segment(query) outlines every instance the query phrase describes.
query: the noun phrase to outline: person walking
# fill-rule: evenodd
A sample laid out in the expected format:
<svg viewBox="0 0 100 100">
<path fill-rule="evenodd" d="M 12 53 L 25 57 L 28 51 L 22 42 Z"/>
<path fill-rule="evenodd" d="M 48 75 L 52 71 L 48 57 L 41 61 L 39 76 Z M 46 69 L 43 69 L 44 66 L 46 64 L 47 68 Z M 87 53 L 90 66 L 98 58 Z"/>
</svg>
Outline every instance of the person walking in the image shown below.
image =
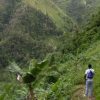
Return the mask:
<svg viewBox="0 0 100 100">
<path fill-rule="evenodd" d="M 85 95 L 89 98 L 87 99 L 92 100 L 93 96 L 93 81 L 94 73 L 94 69 L 93 69 L 91 64 L 89 64 L 88 67 L 88 69 L 86 69 L 84 77 L 86 82 L 86 86 Z"/>
</svg>

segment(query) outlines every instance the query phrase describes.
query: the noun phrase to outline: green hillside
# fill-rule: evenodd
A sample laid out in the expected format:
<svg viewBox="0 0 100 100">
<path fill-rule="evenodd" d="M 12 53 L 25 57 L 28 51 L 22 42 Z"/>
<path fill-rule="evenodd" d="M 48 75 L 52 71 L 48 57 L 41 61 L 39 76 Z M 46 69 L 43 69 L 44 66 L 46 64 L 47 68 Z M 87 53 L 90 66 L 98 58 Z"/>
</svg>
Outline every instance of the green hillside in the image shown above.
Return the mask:
<svg viewBox="0 0 100 100">
<path fill-rule="evenodd" d="M 73 28 L 73 24 L 74 24 L 69 16 L 64 13 L 63 10 L 62 10 L 56 5 L 51 1 L 45 0 L 25 0 L 25 3 L 29 5 L 30 6 L 42 11 L 44 14 L 49 16 L 56 25 L 58 28 L 62 30 L 63 28 L 63 31 L 69 31 Z"/>
<path fill-rule="evenodd" d="M 42 59 L 46 56 L 47 53 L 53 52 L 59 43 L 57 38 L 65 33 L 73 31 L 74 23 L 62 10 L 51 1 L 43 0 L 38 1 L 34 0 L 22 0 L 24 1 L 16 0 L 11 0 L 5 1 L 1 0 L 0 2 L 2 3 L 1 6 L 0 13 L 1 11 L 0 26 L 0 38 L 1 42 L 0 43 L 0 47 L 1 53 L 0 58 L 5 60 L 2 60 L 1 66 L 5 66 L 8 65 L 8 62 L 14 60 L 18 62 L 20 65 L 20 60 L 21 58 L 24 62 L 24 63 L 29 61 L 29 60 L 33 58 Z M 51 45 L 52 41 L 54 45 Z M 41 47 L 41 51 L 40 49 Z"/>
<path fill-rule="evenodd" d="M 96 12 L 98 7 L 100 6 L 100 1 L 98 0 L 52 0 L 55 4 L 59 6 L 67 15 L 71 17 L 74 21 L 75 22 L 80 26 L 80 25 L 84 26 L 84 24 L 86 24 L 90 17 L 92 13 Z"/>
<path fill-rule="evenodd" d="M 85 81 L 83 77 L 88 64 L 92 64 L 95 71 L 94 84 L 94 96 L 96 100 L 100 100 L 100 94 L 99 96 L 100 90 L 99 67 L 100 61 L 99 63 L 100 55 L 100 9 L 99 11 L 100 0 L 6 0 L 0 0 L 0 77 L 0 93 L 0 100 L 34 100 L 32 99 L 28 99 L 32 97 L 31 96 L 40 100 L 86 100 L 86 97 L 84 97 L 84 86 Z M 22 77 L 19 83 L 16 79 L 16 74 L 20 73 Z"/>
<path fill-rule="evenodd" d="M 73 35 L 74 37 L 74 32 L 79 32 L 80 30 L 79 26 L 73 17 L 74 17 L 74 12 L 78 12 L 79 12 L 79 16 L 77 13 L 76 14 L 78 18 L 82 11 L 77 11 L 80 9 L 77 7 L 76 11 L 72 10 L 72 15 L 69 14 L 67 10 L 71 8 L 71 9 L 75 9 L 71 7 L 72 3 L 71 1 L 64 1 L 60 2 L 55 0 L 51 1 L 45 0 L 22 0 L 24 1 L 16 0 L 9 0 L 7 1 L 1 0 L 1 6 L 0 10 L 1 14 L 0 23 L 0 38 L 1 42 L 0 43 L 2 52 L 0 58 L 3 59 L 4 59 L 1 64 L 1 66 L 5 66 L 8 65 L 9 59 L 12 61 L 13 60 L 17 60 L 15 61 L 20 62 L 20 58 L 21 59 L 26 62 L 33 58 L 33 57 L 39 59 L 43 59 L 47 54 L 52 52 L 56 50 L 53 48 L 56 48 L 58 52 L 59 50 L 63 52 L 63 51 L 67 53 L 69 51 L 73 52 L 73 51 L 76 47 L 77 46 L 72 47 L 70 46 L 74 45 L 72 41 L 74 40 Z M 76 3 L 78 7 L 78 5 L 82 6 L 83 3 L 79 2 L 79 5 L 77 1 Z M 65 11 L 61 6 L 65 7 L 67 9 L 65 13 Z M 62 43 L 63 45 L 58 51 L 58 49 Z M 51 45 L 52 42 L 55 45 Z M 84 7 L 81 9 L 85 9 Z M 13 43 L 10 41 L 14 41 Z M 12 51 L 13 53 L 10 52 Z M 41 47 L 41 51 L 40 49 Z M 17 50 L 17 54 L 16 52 Z"/>
</svg>

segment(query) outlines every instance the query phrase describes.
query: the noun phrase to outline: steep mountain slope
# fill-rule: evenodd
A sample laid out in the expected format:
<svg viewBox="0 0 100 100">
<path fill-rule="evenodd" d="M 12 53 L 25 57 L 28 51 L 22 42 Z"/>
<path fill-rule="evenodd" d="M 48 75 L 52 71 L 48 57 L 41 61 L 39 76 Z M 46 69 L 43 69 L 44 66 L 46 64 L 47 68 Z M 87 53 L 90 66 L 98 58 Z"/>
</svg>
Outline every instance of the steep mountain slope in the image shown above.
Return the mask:
<svg viewBox="0 0 100 100">
<path fill-rule="evenodd" d="M 73 24 L 74 24 L 69 16 L 68 16 L 56 5 L 51 1 L 47 0 L 25 0 L 25 3 L 29 5 L 30 6 L 35 7 L 35 8 L 40 10 L 46 15 L 48 15 L 57 26 L 59 28 L 62 30 L 67 31 L 71 31 L 72 27 L 73 29 Z"/>
<path fill-rule="evenodd" d="M 100 5 L 100 1 L 98 0 L 51 0 L 56 4 L 68 15 L 80 26 L 81 25 L 87 24 L 86 23 L 91 16 L 92 13 L 96 12 L 97 9 Z"/>
<path fill-rule="evenodd" d="M 42 12 L 35 9 L 36 8 L 31 8 L 31 7 L 24 4 L 20 2 L 18 6 L 18 7 L 15 8 L 14 12 L 12 12 L 13 7 L 12 7 L 10 12 L 9 13 L 9 19 L 7 15 L 8 21 L 4 21 L 7 23 L 1 23 L 7 27 L 3 26 L 4 28 L 4 30 L 3 28 L 1 34 L 0 50 L 1 54 L 0 57 L 2 61 L 1 62 L 1 66 L 5 66 L 9 60 L 16 60 L 17 62 L 21 62 L 20 61 L 25 63 L 26 62 L 31 58 L 42 58 L 47 54 L 45 53 L 53 51 L 53 47 L 48 45 L 45 41 L 48 37 L 48 39 L 52 37 L 56 37 L 62 34 L 62 32 L 58 31 L 57 28 L 50 18 L 42 13 Z"/>
<path fill-rule="evenodd" d="M 87 16 L 84 13 L 91 12 L 91 7 L 92 9 L 97 6 L 99 5 L 95 5 L 100 2 L 98 1 L 92 2 L 88 1 L 86 2 L 92 6 L 90 7 L 89 7 L 85 4 L 86 1 L 82 0 L 78 1 L 68 0 L 59 1 L 55 0 L 49 1 L 51 0 L 22 0 L 24 1 L 16 0 L 7 0 L 9 1 L 4 0 L 0 0 L 1 3 L 0 8 L 0 14 L 1 12 L 0 21 L 0 41 L 1 39 L 0 46 L 1 44 L 0 48 L 2 49 L 1 59 L 8 59 L 7 55 L 11 56 L 8 58 L 11 59 L 18 61 L 21 59 L 26 59 L 25 61 L 33 57 L 37 58 L 41 58 L 45 57 L 46 54 L 55 51 L 58 47 L 59 49 L 58 45 L 59 43 L 63 43 L 62 41 L 65 41 L 65 39 L 67 44 L 63 45 L 62 50 L 62 52 L 69 51 L 69 50 L 73 51 L 76 47 L 69 49 L 72 44 L 72 42 L 70 42 L 74 36 L 76 34 L 70 34 L 70 32 L 77 32 L 81 29 L 77 28 L 80 26 L 76 23 L 81 23 L 81 21 L 85 22 L 84 19 L 87 20 L 83 17 Z M 10 45 L 11 42 L 9 41 L 16 41 L 11 44 Z M 60 40 L 60 41 L 58 40 L 60 36 L 62 36 Z M 66 34 L 66 40 L 64 37 L 65 33 Z M 12 55 L 10 51 L 14 51 Z M 89 9 L 88 12 L 87 10 L 87 6 Z M 69 47 L 69 42 L 71 43 Z M 93 3 L 95 3 L 94 5 L 93 7 Z M 26 42 L 27 40 L 27 44 L 26 46 Z M 5 50 L 4 52 L 3 50 L 4 48 Z M 16 51 L 18 52 L 16 55 Z M 21 55 L 20 57 L 17 55 Z M 6 63 L 4 60 L 3 63 L 5 62 L 6 65 Z M 71 37 L 69 38 L 67 38 L 67 37 Z M 9 50 L 7 49 L 8 47 L 9 49 Z M 3 55 L 5 54 L 6 56 Z"/>
<path fill-rule="evenodd" d="M 1 14 L 0 23 L 0 41 L 1 39 L 0 46 L 1 54 L 0 58 L 2 59 L 1 67 L 3 63 L 4 65 L 4 66 L 8 64 L 8 60 L 15 60 L 19 63 L 21 58 L 23 63 L 24 60 L 24 63 L 33 57 L 33 58 L 37 58 L 41 59 L 41 58 L 45 57 L 46 54 L 54 51 L 57 46 L 57 38 L 65 33 L 68 32 L 73 31 L 74 24 L 70 18 L 57 6 L 51 1 L 43 0 L 22 0 L 24 1 L 16 0 L 7 0 L 9 1 L 0 0 L 2 3 L 0 10 Z M 53 42 L 53 45 L 50 44 Z"/>
</svg>

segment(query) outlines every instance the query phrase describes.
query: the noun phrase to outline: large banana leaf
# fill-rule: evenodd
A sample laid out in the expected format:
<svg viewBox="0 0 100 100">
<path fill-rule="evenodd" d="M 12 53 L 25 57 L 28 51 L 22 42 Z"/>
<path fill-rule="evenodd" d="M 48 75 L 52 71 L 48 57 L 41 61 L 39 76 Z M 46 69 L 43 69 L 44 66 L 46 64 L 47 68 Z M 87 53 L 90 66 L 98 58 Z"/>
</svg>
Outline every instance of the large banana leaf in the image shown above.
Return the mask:
<svg viewBox="0 0 100 100">
<path fill-rule="evenodd" d="M 14 62 L 13 62 L 8 66 L 8 70 L 13 73 L 19 73 L 23 75 L 24 74 L 26 73 Z"/>
</svg>

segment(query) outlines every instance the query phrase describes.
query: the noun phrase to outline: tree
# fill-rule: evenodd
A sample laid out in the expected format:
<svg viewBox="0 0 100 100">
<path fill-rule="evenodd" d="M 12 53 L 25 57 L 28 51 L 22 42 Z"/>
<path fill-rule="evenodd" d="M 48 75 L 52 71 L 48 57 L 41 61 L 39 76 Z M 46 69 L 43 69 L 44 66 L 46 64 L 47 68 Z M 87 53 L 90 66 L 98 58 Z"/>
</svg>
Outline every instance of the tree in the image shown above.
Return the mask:
<svg viewBox="0 0 100 100">
<path fill-rule="evenodd" d="M 33 68 L 30 68 L 28 72 L 23 71 L 15 62 L 11 63 L 9 67 L 8 66 L 9 71 L 17 74 L 21 76 L 22 77 L 22 81 L 21 81 L 20 80 L 21 78 L 19 80 L 19 81 L 23 83 L 27 85 L 29 90 L 29 93 L 27 97 L 28 100 L 37 100 L 37 99 L 34 92 L 32 84 L 34 84 L 37 79 L 37 77 L 44 67 L 48 64 L 48 60 L 44 60 L 40 62 L 35 62 L 32 67 Z M 32 61 L 31 63 L 33 63 Z"/>
</svg>

